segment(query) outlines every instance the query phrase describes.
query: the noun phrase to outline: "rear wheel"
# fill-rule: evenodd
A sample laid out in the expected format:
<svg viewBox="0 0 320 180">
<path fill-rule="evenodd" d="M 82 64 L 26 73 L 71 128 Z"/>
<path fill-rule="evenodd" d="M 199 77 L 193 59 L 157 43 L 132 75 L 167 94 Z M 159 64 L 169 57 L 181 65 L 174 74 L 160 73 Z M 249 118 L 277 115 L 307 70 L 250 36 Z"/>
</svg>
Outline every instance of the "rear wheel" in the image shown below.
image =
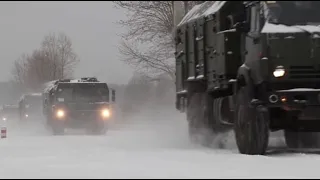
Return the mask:
<svg viewBox="0 0 320 180">
<path fill-rule="evenodd" d="M 209 109 L 207 101 L 210 97 L 205 93 L 193 93 L 189 98 L 187 113 L 188 127 L 189 137 L 192 142 L 199 143 L 205 146 L 209 146 L 211 143 L 213 136 L 213 132 L 208 123 Z"/>
<path fill-rule="evenodd" d="M 222 97 L 214 99 L 213 100 L 213 128 L 215 133 L 224 133 L 232 129 L 231 126 L 232 125 L 227 123 L 230 123 L 232 120 L 233 116 L 234 116 L 232 111 L 230 111 L 230 105 L 229 107 L 228 97 Z"/>
</svg>

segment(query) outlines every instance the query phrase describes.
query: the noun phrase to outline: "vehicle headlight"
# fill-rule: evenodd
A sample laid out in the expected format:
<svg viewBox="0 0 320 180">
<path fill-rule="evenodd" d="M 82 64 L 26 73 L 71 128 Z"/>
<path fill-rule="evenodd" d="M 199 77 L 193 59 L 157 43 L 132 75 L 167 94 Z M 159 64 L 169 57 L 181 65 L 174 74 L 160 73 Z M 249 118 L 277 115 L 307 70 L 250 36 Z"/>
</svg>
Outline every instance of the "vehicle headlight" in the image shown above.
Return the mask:
<svg viewBox="0 0 320 180">
<path fill-rule="evenodd" d="M 2 118 L 4 122 L 5 121 L 8 119 L 4 117 Z"/>
<path fill-rule="evenodd" d="M 30 115 L 26 114 L 25 113 L 25 117 L 28 117 Z"/>
<path fill-rule="evenodd" d="M 59 118 L 63 118 L 65 116 L 65 112 L 63 110 L 59 110 L 56 112 L 56 116 Z"/>
<path fill-rule="evenodd" d="M 285 70 L 283 66 L 277 66 L 273 73 L 274 77 L 283 77 L 285 74 Z"/>
<path fill-rule="evenodd" d="M 106 118 L 110 117 L 110 113 L 109 109 L 103 109 L 101 114 L 102 116 L 102 117 Z"/>
</svg>

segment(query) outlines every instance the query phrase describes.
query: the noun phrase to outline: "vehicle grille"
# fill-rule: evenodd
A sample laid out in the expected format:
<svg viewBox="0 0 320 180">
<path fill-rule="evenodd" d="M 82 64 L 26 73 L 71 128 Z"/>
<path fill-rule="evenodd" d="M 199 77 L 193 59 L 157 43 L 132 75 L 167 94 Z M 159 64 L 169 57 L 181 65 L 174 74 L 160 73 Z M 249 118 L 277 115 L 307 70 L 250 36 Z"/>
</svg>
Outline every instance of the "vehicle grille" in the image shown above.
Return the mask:
<svg viewBox="0 0 320 180">
<path fill-rule="evenodd" d="M 289 73 L 290 80 L 291 79 L 313 79 L 320 78 L 320 68 L 318 69 L 317 69 L 313 66 L 290 66 Z"/>
<path fill-rule="evenodd" d="M 74 119 L 83 120 L 95 119 L 96 118 L 98 113 L 96 112 L 98 111 L 75 111 L 70 113 L 70 117 Z"/>
</svg>

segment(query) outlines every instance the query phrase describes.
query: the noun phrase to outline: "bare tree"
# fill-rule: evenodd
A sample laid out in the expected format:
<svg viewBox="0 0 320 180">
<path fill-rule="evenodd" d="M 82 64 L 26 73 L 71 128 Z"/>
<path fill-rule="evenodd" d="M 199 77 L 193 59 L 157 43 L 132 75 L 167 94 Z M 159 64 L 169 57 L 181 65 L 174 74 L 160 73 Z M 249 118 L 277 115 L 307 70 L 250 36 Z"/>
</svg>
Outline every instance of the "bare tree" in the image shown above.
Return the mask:
<svg viewBox="0 0 320 180">
<path fill-rule="evenodd" d="M 116 5 L 116 6 L 124 9 L 128 11 L 127 20 L 118 22 L 121 25 L 127 28 L 128 32 L 122 35 L 123 40 L 121 43 L 119 48 L 120 52 L 123 56 L 123 61 L 135 67 L 140 71 L 152 77 L 157 76 L 160 74 L 165 73 L 169 75 L 173 80 L 175 76 L 174 47 L 174 39 L 173 35 L 174 24 L 173 1 L 113 1 Z M 197 3 L 194 1 L 185 1 L 185 8 L 189 9 Z M 180 4 L 183 4 L 182 0 Z"/>
<path fill-rule="evenodd" d="M 124 102 L 122 106 L 122 112 L 125 116 L 129 114 L 138 112 L 144 109 L 147 105 L 148 101 L 150 97 L 150 93 L 152 86 L 152 85 L 148 77 L 140 73 L 136 72 L 132 77 L 127 85 L 126 85 L 123 96 L 124 96 Z"/>
<path fill-rule="evenodd" d="M 72 42 L 65 34 L 61 33 L 57 36 L 55 35 L 57 34 L 52 33 L 45 37 L 42 43 L 42 47 L 41 48 L 44 53 L 44 54 L 50 62 L 52 71 L 51 78 L 52 79 L 67 78 L 65 77 L 71 76 L 74 67 L 79 61 L 76 54 L 75 53 L 72 48 Z"/>
<path fill-rule="evenodd" d="M 42 41 L 40 49 L 36 50 L 35 49 L 31 55 L 22 55 L 19 59 L 15 61 L 12 73 L 15 81 L 26 86 L 28 88 L 33 90 L 41 88 L 41 85 L 44 83 L 52 80 L 66 78 L 72 76 L 73 69 L 79 60 L 78 59 L 76 54 L 73 50 L 71 41 L 65 34 L 61 33 L 57 36 L 53 33 L 44 37 L 44 40 Z"/>
<path fill-rule="evenodd" d="M 13 80 L 21 85 L 24 84 L 26 77 L 26 72 L 27 66 L 26 61 L 27 55 L 24 54 L 22 55 L 15 61 L 14 60 L 14 65 L 12 71 L 13 76 Z"/>
<path fill-rule="evenodd" d="M 169 48 L 157 47 L 151 44 L 150 45 L 148 49 L 144 51 L 140 50 L 138 44 L 136 43 L 132 43 L 123 41 L 120 47 L 119 48 L 121 54 L 124 55 L 123 61 L 140 69 L 137 69 L 152 77 L 156 76 L 160 74 L 165 73 L 169 75 L 170 77 L 174 78 L 175 74 L 174 65 L 174 61 L 172 58 L 172 53 Z"/>
</svg>

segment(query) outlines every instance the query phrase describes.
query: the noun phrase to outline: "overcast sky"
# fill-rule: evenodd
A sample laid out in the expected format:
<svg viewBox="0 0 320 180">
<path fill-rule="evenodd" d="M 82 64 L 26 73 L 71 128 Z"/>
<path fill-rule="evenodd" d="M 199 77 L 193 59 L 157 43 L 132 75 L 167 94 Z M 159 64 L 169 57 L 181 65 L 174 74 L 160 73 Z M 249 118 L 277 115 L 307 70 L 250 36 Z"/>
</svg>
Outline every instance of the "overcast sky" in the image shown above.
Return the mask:
<svg viewBox="0 0 320 180">
<path fill-rule="evenodd" d="M 117 46 L 120 39 L 116 34 L 125 31 L 114 22 L 125 18 L 125 14 L 123 10 L 114 8 L 113 2 L 88 2 L 49 2 L 20 2 L 16 1 L 10 2 L 1 1 L 0 6 L 0 81 L 7 81 L 11 76 L 11 70 L 13 62 L 23 53 L 29 53 L 40 46 L 41 41 L 44 36 L 51 32 L 65 32 L 72 40 L 74 49 L 81 61 L 77 67 L 75 73 L 76 76 L 95 76 L 104 81 L 122 84 L 127 83 L 132 74 L 132 68 L 120 62 Z"/>
</svg>

